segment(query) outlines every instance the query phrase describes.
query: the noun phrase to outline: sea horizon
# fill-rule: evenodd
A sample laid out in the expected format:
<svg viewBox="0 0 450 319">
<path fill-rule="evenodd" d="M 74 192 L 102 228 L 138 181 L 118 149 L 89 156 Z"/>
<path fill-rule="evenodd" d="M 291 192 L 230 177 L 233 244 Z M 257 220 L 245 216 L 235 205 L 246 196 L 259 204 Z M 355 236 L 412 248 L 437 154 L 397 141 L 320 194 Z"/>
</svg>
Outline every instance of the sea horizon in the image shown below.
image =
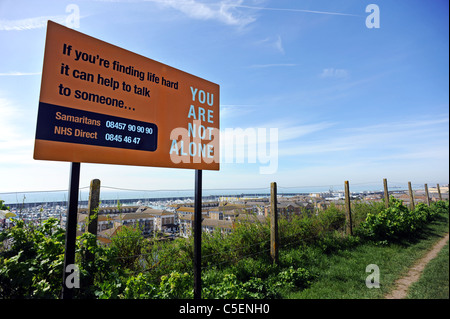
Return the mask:
<svg viewBox="0 0 450 319">
<path fill-rule="evenodd" d="M 111 200 L 130 200 L 137 199 L 156 200 L 173 199 L 177 198 L 181 199 L 194 197 L 194 189 L 176 190 L 133 190 L 108 187 L 102 187 L 100 191 L 100 200 L 108 201 Z M 57 190 L 53 191 L 30 191 L 18 192 L 0 193 L 0 200 L 3 200 L 5 205 L 11 205 L 37 203 L 67 202 L 68 198 L 68 190 Z M 219 196 L 231 197 L 236 196 L 243 197 L 247 196 L 250 197 L 268 195 L 270 194 L 270 186 L 263 188 L 246 188 L 224 189 L 202 189 L 202 197 Z M 331 185 L 329 186 L 320 186 L 288 187 L 278 186 L 277 191 L 278 195 L 308 194 L 313 193 L 340 192 L 344 191 L 344 186 Z M 350 191 L 353 193 L 370 192 L 378 192 L 383 191 L 383 187 L 380 182 L 372 185 L 368 184 L 357 184 L 353 186 L 350 183 Z M 89 187 L 82 187 L 79 192 L 79 202 L 87 201 L 89 197 Z M 389 185 L 389 191 L 395 191 L 406 190 L 408 186 L 401 184 Z M 420 185 L 413 186 L 414 189 L 420 189 Z"/>
</svg>

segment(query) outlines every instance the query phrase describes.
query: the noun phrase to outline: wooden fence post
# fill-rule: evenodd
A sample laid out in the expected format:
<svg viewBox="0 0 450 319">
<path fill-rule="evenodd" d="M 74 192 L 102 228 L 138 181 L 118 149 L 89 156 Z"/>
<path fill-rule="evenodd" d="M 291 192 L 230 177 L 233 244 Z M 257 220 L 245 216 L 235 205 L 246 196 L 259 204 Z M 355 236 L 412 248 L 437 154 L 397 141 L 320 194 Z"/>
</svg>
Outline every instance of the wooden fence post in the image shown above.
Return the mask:
<svg viewBox="0 0 450 319">
<path fill-rule="evenodd" d="M 95 179 L 91 180 L 88 204 L 88 213 L 86 231 L 94 235 L 96 240 L 97 238 L 98 214 L 99 210 L 100 198 L 100 179 Z M 93 263 L 95 260 L 95 253 L 88 251 L 86 253 L 86 261 L 89 263 Z M 85 281 L 86 282 L 82 285 L 86 288 L 91 287 L 94 282 L 93 276 L 88 276 Z M 86 298 L 94 298 L 94 294 L 88 294 Z M 97 242 L 95 240 L 95 245 Z"/>
<path fill-rule="evenodd" d="M 408 185 L 409 192 L 410 204 L 410 209 L 411 211 L 415 209 L 414 194 L 412 188 L 411 182 L 409 180 Z"/>
<path fill-rule="evenodd" d="M 349 183 L 348 181 L 345 181 L 345 202 L 346 222 L 346 231 L 347 235 L 353 235 L 352 226 L 351 206 L 350 198 Z"/>
<path fill-rule="evenodd" d="M 385 205 L 386 208 L 389 208 L 389 194 L 388 190 L 387 179 L 385 178 L 383 179 L 384 189 Z"/>
<path fill-rule="evenodd" d="M 430 206 L 430 201 L 428 189 L 428 185 L 427 184 L 423 185 L 425 186 L 425 193 L 427 206 Z"/>
<path fill-rule="evenodd" d="M 442 197 L 440 189 L 440 185 L 438 184 L 437 183 L 437 188 L 438 192 L 439 200 L 442 201 Z"/>
<path fill-rule="evenodd" d="M 270 252 L 273 263 L 278 264 L 278 252 L 279 244 L 278 227 L 278 223 L 277 200 L 277 186 L 276 182 L 271 182 L 271 212 L 270 235 Z"/>
<path fill-rule="evenodd" d="M 87 230 L 88 232 L 97 236 L 98 217 L 98 213 L 100 200 L 100 179 L 93 179 L 90 184 L 90 189 L 88 205 L 88 217 Z"/>
</svg>

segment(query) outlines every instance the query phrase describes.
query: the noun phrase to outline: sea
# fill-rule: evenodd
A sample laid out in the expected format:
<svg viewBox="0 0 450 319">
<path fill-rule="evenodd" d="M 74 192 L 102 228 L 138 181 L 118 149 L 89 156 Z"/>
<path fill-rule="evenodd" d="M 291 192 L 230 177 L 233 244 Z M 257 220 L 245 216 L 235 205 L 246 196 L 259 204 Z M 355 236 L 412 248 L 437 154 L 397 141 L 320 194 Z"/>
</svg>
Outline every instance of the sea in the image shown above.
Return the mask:
<svg viewBox="0 0 450 319">
<path fill-rule="evenodd" d="M 131 190 L 108 187 L 102 187 L 100 191 L 100 201 L 128 201 L 137 200 L 156 201 L 194 198 L 194 189 L 190 190 Z M 37 203 L 67 202 L 68 198 L 68 190 L 55 190 L 53 191 L 36 191 L 0 193 L 0 200 L 3 200 L 7 206 L 11 205 Z M 263 197 L 270 196 L 270 187 L 264 188 L 206 189 L 201 190 L 203 199 L 223 197 Z M 289 196 L 294 196 L 297 194 L 304 194 L 334 192 L 343 192 L 345 185 L 333 185 L 331 186 L 319 186 L 289 187 L 277 186 L 277 191 L 278 195 Z M 350 185 L 350 190 L 352 193 L 375 192 L 379 192 L 383 190 L 382 182 L 374 184 L 364 184 Z M 89 187 L 84 187 L 79 189 L 79 202 L 87 202 L 89 197 Z M 407 189 L 407 185 L 389 185 L 389 191 L 402 190 Z"/>
</svg>

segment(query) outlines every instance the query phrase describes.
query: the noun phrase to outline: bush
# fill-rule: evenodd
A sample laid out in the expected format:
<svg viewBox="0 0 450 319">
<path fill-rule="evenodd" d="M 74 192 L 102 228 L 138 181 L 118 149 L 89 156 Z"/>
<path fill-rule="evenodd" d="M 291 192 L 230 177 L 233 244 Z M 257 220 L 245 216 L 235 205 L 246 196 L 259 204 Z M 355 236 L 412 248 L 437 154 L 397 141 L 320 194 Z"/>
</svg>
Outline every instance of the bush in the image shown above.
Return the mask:
<svg viewBox="0 0 450 319">
<path fill-rule="evenodd" d="M 202 297 L 206 299 L 243 299 L 245 295 L 242 283 L 237 280 L 236 275 L 227 273 L 223 277 L 223 279 L 219 282 L 207 284 L 209 280 L 208 276 L 205 276 L 205 278 L 202 278 L 205 283 L 202 288 Z"/>
<path fill-rule="evenodd" d="M 276 277 L 273 283 L 274 286 L 286 289 L 299 288 L 305 288 L 309 287 L 313 279 L 316 277 L 307 270 L 303 268 L 298 268 L 296 269 L 292 266 L 287 269 L 280 272 Z"/>
<path fill-rule="evenodd" d="M 111 249 L 115 250 L 117 254 L 117 260 L 120 266 L 131 269 L 137 269 L 140 256 L 146 245 L 146 242 L 139 227 L 135 228 L 127 226 L 121 226 L 118 230 L 115 236 L 111 237 Z"/>
<path fill-rule="evenodd" d="M 201 279 L 203 280 L 202 297 L 206 299 L 261 299 L 276 298 L 278 295 L 274 286 L 271 282 L 263 280 L 258 277 L 253 277 L 244 282 L 238 280 L 235 274 L 225 273 L 220 281 L 214 281 L 218 278 L 214 274 L 208 273 Z"/>
<path fill-rule="evenodd" d="M 436 201 L 438 202 L 433 202 L 431 205 L 432 210 L 434 210 L 436 215 L 443 214 L 449 214 L 449 201 Z"/>
<path fill-rule="evenodd" d="M 369 213 L 373 214 L 377 214 L 383 210 L 385 209 L 385 205 L 384 201 L 376 202 L 370 202 L 368 203 L 364 202 L 360 202 L 356 201 L 358 202 L 352 202 L 351 206 L 352 218 L 352 223 L 355 230 L 366 220 L 367 216 Z"/>
<path fill-rule="evenodd" d="M 346 221 L 345 212 L 337 207 L 332 203 L 328 208 L 319 214 L 319 218 L 321 227 L 323 232 L 325 232 L 343 229 Z"/>
<path fill-rule="evenodd" d="M 163 276 L 160 283 L 159 290 L 157 297 L 163 299 L 182 299 L 193 298 L 193 278 L 187 273 L 181 274 L 177 272 L 173 272 L 167 276 Z"/>
<path fill-rule="evenodd" d="M 402 201 L 391 197 L 389 208 L 382 210 L 379 214 L 370 213 L 367 215 L 366 220 L 361 226 L 364 235 L 377 240 L 394 240 L 399 238 L 412 236 L 417 231 L 424 227 L 427 223 L 431 221 L 441 212 L 445 210 L 445 204 L 439 204 L 429 207 L 423 203 L 418 203 L 413 211 L 404 206 Z"/>
<path fill-rule="evenodd" d="M 321 228 L 320 223 L 316 217 L 311 217 L 294 215 L 288 220 L 282 217 L 279 219 L 279 223 L 280 245 L 284 246 L 283 245 L 295 243 L 298 245 L 312 244 L 317 238 Z"/>
<path fill-rule="evenodd" d="M 4 206 L 4 201 L 2 200 L 0 200 L 0 210 L 9 210 L 9 207 L 5 205 Z"/>
<path fill-rule="evenodd" d="M 60 294 L 64 253 L 64 247 L 65 231 L 58 226 L 59 221 L 51 217 L 40 226 L 26 226 L 23 221 L 18 220 L 15 226 L 0 234 L 0 241 L 7 239 L 11 240 L 11 245 L 10 249 L 0 253 L 0 299 L 29 298 L 58 298 Z"/>
</svg>

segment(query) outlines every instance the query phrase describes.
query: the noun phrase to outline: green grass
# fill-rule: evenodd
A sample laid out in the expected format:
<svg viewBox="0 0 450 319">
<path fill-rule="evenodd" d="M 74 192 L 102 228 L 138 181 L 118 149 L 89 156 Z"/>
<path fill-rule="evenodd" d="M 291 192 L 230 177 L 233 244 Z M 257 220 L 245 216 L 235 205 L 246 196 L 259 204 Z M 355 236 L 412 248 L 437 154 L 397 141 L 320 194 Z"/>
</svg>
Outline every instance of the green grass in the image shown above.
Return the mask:
<svg viewBox="0 0 450 319">
<path fill-rule="evenodd" d="M 441 251 L 435 259 L 431 260 L 429 264 L 426 267 L 420 279 L 410 287 L 407 298 L 410 299 L 449 299 L 449 244 L 447 244 Z"/>
<path fill-rule="evenodd" d="M 382 246 L 371 243 L 356 244 L 353 248 L 346 248 L 328 255 L 315 248 L 305 248 L 302 254 L 302 266 L 319 275 L 317 279 L 310 288 L 299 291 L 291 291 L 284 294 L 283 298 L 296 299 L 367 299 L 382 298 L 393 289 L 395 280 L 404 275 L 417 259 L 423 257 L 426 253 L 448 230 L 448 215 L 441 215 L 437 220 L 429 224 L 416 238 Z M 371 273 L 366 273 L 366 266 L 370 264 L 377 264 L 380 270 L 380 288 L 367 288 L 365 283 L 367 276 Z M 448 250 L 447 252 L 447 299 L 448 297 Z M 289 255 L 293 252 L 284 252 Z M 440 276 L 437 273 L 431 276 Z"/>
</svg>

